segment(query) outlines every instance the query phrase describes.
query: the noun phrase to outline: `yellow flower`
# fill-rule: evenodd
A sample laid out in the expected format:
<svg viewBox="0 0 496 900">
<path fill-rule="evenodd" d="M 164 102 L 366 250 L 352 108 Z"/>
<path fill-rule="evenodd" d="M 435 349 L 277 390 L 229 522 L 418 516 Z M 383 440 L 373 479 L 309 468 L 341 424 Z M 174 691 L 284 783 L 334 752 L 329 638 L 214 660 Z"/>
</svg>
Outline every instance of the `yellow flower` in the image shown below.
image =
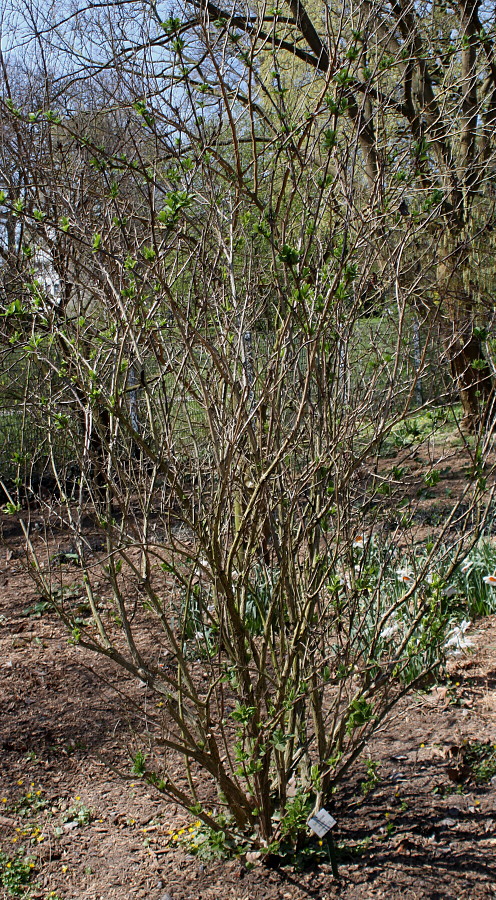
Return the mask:
<svg viewBox="0 0 496 900">
<path fill-rule="evenodd" d="M 29 868 L 34 868 L 35 866 L 35 864 L 32 860 L 29 864 Z"/>
<path fill-rule="evenodd" d="M 6 803 L 8 802 L 8 799 L 6 797 L 2 797 L 4 798 L 1 798 L 1 802 Z"/>
<path fill-rule="evenodd" d="M 68 870 L 68 866 L 66 865 L 62 865 L 61 869 L 63 874 L 65 874 Z"/>
<path fill-rule="evenodd" d="M 17 781 L 18 786 L 19 785 L 22 785 L 23 783 L 23 779 L 21 779 Z"/>
<path fill-rule="evenodd" d="M 80 801 L 80 796 L 76 796 L 75 799 L 76 801 Z"/>
</svg>

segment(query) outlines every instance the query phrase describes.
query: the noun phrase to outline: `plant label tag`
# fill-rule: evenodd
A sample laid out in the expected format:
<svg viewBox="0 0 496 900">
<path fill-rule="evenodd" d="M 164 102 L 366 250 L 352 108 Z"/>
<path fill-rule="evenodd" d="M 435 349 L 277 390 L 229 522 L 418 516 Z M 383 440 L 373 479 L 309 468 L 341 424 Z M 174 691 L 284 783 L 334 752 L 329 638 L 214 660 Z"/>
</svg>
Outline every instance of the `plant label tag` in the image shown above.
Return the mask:
<svg viewBox="0 0 496 900">
<path fill-rule="evenodd" d="M 307 823 L 312 831 L 319 837 L 324 837 L 336 824 L 336 820 L 323 808 L 311 816 L 307 821 Z"/>
</svg>

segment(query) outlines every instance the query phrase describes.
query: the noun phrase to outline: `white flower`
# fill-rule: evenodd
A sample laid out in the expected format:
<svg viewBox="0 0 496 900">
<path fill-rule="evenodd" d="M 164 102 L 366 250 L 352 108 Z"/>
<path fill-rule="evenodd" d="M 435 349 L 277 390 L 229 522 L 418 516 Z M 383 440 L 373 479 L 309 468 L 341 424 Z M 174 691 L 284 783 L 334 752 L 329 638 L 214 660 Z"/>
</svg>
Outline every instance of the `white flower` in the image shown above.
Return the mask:
<svg viewBox="0 0 496 900">
<path fill-rule="evenodd" d="M 360 549 L 364 549 L 364 535 L 358 535 L 353 542 L 353 548 Z"/>
<path fill-rule="evenodd" d="M 394 624 L 389 626 L 383 629 L 380 634 L 380 638 L 387 640 L 391 638 L 395 634 L 399 631 L 399 623 Z"/>
<path fill-rule="evenodd" d="M 467 560 L 461 565 L 460 569 L 461 573 L 466 575 L 469 573 L 473 566 L 473 562 L 469 560 Z"/>
<path fill-rule="evenodd" d="M 483 577 L 483 582 L 491 586 L 496 586 L 496 575 L 492 574 Z"/>
<path fill-rule="evenodd" d="M 452 585 L 443 589 L 442 594 L 448 599 L 456 595 L 457 591 L 456 587 Z"/>
<path fill-rule="evenodd" d="M 401 569 L 396 572 L 397 578 L 403 583 L 409 585 L 415 583 L 415 578 L 410 571 L 405 569 Z"/>
<path fill-rule="evenodd" d="M 461 654 L 465 650 L 470 649 L 473 645 L 473 641 L 464 635 L 471 624 L 470 620 L 462 620 L 462 622 L 454 626 L 448 633 L 444 648 L 451 651 L 450 655 L 457 656 Z"/>
</svg>

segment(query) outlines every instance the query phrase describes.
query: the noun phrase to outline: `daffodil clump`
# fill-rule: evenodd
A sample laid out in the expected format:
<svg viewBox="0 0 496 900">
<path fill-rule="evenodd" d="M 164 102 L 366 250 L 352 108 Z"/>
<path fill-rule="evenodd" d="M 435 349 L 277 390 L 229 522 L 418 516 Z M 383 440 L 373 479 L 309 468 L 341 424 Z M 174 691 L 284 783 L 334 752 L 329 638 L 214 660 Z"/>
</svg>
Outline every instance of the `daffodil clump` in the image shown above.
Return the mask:
<svg viewBox="0 0 496 900">
<path fill-rule="evenodd" d="M 458 561 L 455 548 L 440 547 L 434 560 L 431 546 L 415 547 L 409 555 L 393 544 L 386 545 L 370 534 L 360 534 L 353 540 L 353 565 L 343 561 L 329 590 L 342 597 L 343 609 L 358 596 L 358 606 L 363 609 L 357 640 L 379 657 L 402 649 L 408 662 L 401 670 L 401 678 L 409 682 L 422 668 L 439 667 L 446 656 L 458 655 L 471 649 L 472 642 L 466 633 L 475 617 L 496 611 L 496 546 L 489 537 L 481 538 L 466 559 Z M 377 631 L 378 620 L 382 627 Z"/>
</svg>

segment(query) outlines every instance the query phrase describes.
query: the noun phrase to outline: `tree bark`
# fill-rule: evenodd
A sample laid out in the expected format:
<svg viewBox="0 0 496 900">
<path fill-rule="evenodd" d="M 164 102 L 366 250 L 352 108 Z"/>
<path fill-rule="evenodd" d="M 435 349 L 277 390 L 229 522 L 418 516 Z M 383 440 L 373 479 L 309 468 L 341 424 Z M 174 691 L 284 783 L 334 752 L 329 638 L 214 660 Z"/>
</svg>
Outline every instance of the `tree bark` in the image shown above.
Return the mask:
<svg viewBox="0 0 496 900">
<path fill-rule="evenodd" d="M 465 430 L 472 433 L 476 431 L 484 419 L 484 412 L 493 390 L 491 369 L 485 356 L 481 338 L 473 327 L 476 316 L 476 304 L 470 290 L 466 287 L 467 277 L 466 260 L 463 253 L 444 249 L 439 261 L 437 277 L 440 305 L 445 323 L 443 341 L 452 376 L 459 394 L 463 412 L 461 427 Z"/>
</svg>

